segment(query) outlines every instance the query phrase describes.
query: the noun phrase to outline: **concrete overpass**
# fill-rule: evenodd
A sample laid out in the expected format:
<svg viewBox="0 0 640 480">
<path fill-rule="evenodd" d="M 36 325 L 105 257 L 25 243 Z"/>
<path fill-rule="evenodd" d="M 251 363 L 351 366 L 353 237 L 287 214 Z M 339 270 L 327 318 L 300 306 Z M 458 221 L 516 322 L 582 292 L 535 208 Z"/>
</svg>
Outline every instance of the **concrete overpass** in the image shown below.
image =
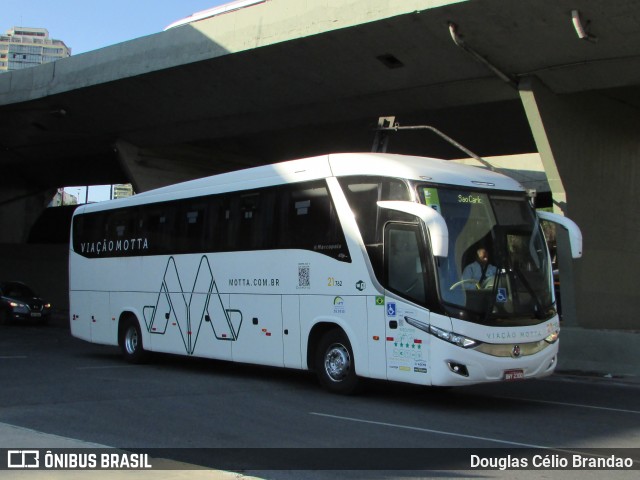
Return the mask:
<svg viewBox="0 0 640 480">
<path fill-rule="evenodd" d="M 566 320 L 580 346 L 575 355 L 595 355 L 594 350 L 583 351 L 586 340 L 596 350 L 606 336 L 616 348 L 612 352 L 637 372 L 640 322 L 635 311 L 639 300 L 634 273 L 640 270 L 640 217 L 637 198 L 640 113 L 640 4 L 632 0 L 530 0 L 522 3 L 505 0 L 446 1 L 442 0 L 268 0 L 250 7 L 35 68 L 0 75 L 0 240 L 4 244 L 3 277 L 25 266 L 14 259 L 27 257 L 22 244 L 52 188 L 73 184 L 95 184 L 132 181 L 138 191 L 217 172 L 327 152 L 370 150 L 377 117 L 394 114 L 401 124 L 432 124 L 483 156 L 540 152 L 557 209 L 579 222 L 585 238 L 584 258 L 575 264 L 561 254 Z M 395 133 L 389 151 L 453 158 L 461 155 L 435 137 L 413 133 Z M 603 334 L 603 329 L 625 331 L 621 338 Z"/>
</svg>

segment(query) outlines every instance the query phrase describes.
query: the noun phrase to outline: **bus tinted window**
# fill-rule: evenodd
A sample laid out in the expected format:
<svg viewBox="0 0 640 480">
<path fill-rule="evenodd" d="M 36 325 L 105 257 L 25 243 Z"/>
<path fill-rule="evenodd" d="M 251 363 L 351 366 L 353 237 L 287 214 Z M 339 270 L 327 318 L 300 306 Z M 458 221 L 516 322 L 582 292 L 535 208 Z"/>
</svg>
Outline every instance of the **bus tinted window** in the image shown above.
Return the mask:
<svg viewBox="0 0 640 480">
<path fill-rule="evenodd" d="M 205 249 L 207 237 L 206 216 L 207 204 L 199 199 L 194 201 L 181 202 L 178 211 L 177 221 L 175 226 L 176 244 L 177 251 L 181 253 L 187 253 L 193 251 L 202 251 Z"/>
<path fill-rule="evenodd" d="M 383 210 L 377 207 L 377 201 L 411 201 L 411 195 L 407 184 L 402 180 L 384 177 L 366 176 L 341 177 L 339 181 L 346 196 L 359 228 L 373 268 L 378 279 L 383 282 L 383 247 L 384 225 L 391 220 L 412 222 L 416 220 L 405 214 L 390 210 Z"/>
<path fill-rule="evenodd" d="M 74 220 L 73 241 L 74 251 L 90 258 L 121 256 L 175 254 L 271 249 L 303 249 L 312 250 L 343 261 L 350 261 L 344 235 L 325 181 L 315 181 L 297 184 L 178 200 L 77 215 Z"/>
<path fill-rule="evenodd" d="M 157 251 L 154 253 L 162 253 L 161 247 L 170 244 L 174 227 L 173 223 L 174 217 L 168 214 L 168 209 L 160 205 L 151 205 L 143 209 L 143 226 L 146 230 L 149 238 L 149 243 Z"/>
<path fill-rule="evenodd" d="M 382 242 L 382 228 L 388 219 L 384 216 L 386 211 L 381 211 L 377 206 L 377 201 L 411 201 L 411 196 L 408 187 L 402 180 L 371 176 L 340 177 L 339 181 L 347 198 L 351 209 L 354 214 L 364 241 L 365 245 L 373 244 Z"/>
<path fill-rule="evenodd" d="M 281 209 L 282 215 L 279 239 L 279 248 L 298 248 L 316 251 L 343 260 L 349 259 L 345 239 L 325 182 L 315 182 L 291 186 L 283 190 L 281 197 Z"/>
</svg>

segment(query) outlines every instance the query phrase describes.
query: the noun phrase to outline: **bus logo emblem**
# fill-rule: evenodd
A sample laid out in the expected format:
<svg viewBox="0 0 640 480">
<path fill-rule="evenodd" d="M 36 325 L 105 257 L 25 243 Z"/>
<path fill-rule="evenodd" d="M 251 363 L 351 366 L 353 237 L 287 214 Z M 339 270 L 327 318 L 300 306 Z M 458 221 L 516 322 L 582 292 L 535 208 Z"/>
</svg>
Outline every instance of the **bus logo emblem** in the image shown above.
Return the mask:
<svg viewBox="0 0 640 480">
<path fill-rule="evenodd" d="M 334 298 L 334 313 L 337 314 L 345 314 L 346 312 L 345 303 L 343 298 L 339 296 L 338 296 Z"/>
<path fill-rule="evenodd" d="M 356 283 L 356 289 L 360 291 L 364 291 L 366 288 L 366 283 L 363 281 L 361 280 Z"/>
<path fill-rule="evenodd" d="M 211 266 L 207 257 L 202 255 L 192 288 L 183 288 L 186 279 L 182 279 L 174 256 L 168 259 L 164 275 L 156 299 L 156 304 L 143 306 L 143 315 L 148 332 L 157 335 L 166 335 L 174 325 L 182 340 L 186 353 L 191 356 L 194 352 L 201 330 L 206 324 L 210 328 L 216 340 L 234 341 L 238 339 L 243 317 L 240 310 L 228 308 L 223 304 L 223 300 L 218 290 Z"/>
<path fill-rule="evenodd" d="M 19 468 L 17 469 L 39 468 L 40 464 L 40 460 L 39 458 L 40 454 L 39 450 L 7 450 L 7 467 L 10 469 Z"/>
<path fill-rule="evenodd" d="M 512 351 L 512 355 L 514 358 L 518 358 L 521 354 L 521 349 L 520 345 L 515 345 Z"/>
</svg>

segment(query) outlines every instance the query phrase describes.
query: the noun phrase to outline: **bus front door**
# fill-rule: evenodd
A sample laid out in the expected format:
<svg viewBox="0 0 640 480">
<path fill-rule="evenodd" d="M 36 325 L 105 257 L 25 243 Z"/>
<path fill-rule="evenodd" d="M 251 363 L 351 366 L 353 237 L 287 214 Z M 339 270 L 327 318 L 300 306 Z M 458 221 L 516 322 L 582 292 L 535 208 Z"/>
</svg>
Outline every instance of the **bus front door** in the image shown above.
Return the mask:
<svg viewBox="0 0 640 480">
<path fill-rule="evenodd" d="M 420 384 L 430 384 L 431 372 L 428 352 L 430 337 L 427 333 L 429 322 L 429 311 L 419 305 L 426 302 L 425 273 L 426 254 L 424 238 L 419 225 L 414 223 L 389 223 L 385 228 L 385 283 L 388 291 L 385 300 L 387 379 Z"/>
</svg>

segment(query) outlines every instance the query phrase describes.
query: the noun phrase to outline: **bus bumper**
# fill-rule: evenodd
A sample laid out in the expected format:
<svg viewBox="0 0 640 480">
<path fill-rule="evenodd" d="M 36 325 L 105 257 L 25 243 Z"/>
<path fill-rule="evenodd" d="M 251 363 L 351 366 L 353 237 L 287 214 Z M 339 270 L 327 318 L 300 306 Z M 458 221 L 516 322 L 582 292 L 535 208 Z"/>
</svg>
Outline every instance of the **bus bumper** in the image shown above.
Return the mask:
<svg viewBox="0 0 640 480">
<path fill-rule="evenodd" d="M 541 378 L 552 374 L 556 368 L 559 345 L 559 340 L 534 354 L 519 356 L 520 346 L 513 345 L 514 353 L 510 356 L 495 356 L 472 349 L 465 349 L 435 338 L 432 343 L 431 359 L 432 369 L 432 384 L 439 386 L 460 386 L 481 383 L 518 381 L 533 378 Z"/>
</svg>

